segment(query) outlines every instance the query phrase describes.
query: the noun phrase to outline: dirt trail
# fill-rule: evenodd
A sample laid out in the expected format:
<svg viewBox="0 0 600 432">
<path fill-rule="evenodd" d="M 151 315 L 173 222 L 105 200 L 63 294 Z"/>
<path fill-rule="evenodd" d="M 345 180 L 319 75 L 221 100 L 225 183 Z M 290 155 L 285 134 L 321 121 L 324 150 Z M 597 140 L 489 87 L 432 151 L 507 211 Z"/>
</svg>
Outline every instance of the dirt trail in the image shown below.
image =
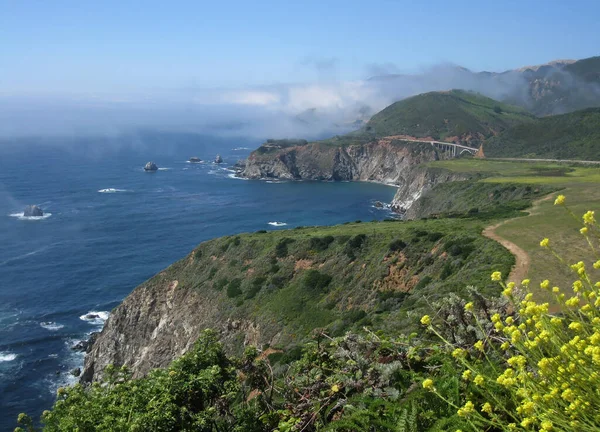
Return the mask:
<svg viewBox="0 0 600 432">
<path fill-rule="evenodd" d="M 530 265 L 530 258 L 526 251 L 525 251 L 514 243 L 498 235 L 495 231 L 497 228 L 515 219 L 516 218 L 511 218 L 485 228 L 481 234 L 486 237 L 498 242 L 511 252 L 515 257 L 515 263 L 506 281 L 511 281 L 518 283 L 526 278 Z M 529 208 L 527 217 L 537 214 L 541 203 L 550 199 L 553 197 L 554 193 L 552 193 L 535 201 L 534 200 L 532 207 Z"/>
</svg>

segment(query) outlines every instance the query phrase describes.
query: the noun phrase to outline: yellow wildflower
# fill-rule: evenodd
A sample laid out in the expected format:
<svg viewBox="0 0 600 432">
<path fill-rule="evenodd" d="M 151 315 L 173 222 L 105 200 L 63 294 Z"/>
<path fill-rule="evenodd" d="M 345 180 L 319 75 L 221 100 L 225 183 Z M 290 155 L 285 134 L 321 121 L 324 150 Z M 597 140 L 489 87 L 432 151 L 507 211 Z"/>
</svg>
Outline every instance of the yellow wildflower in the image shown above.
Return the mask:
<svg viewBox="0 0 600 432">
<path fill-rule="evenodd" d="M 487 403 L 483 404 L 481 411 L 489 414 L 493 414 L 492 413 L 493 410 L 491 405 L 489 402 L 485 402 Z"/>
<path fill-rule="evenodd" d="M 482 352 L 484 351 L 484 345 L 482 341 L 480 340 L 474 344 L 474 347 L 478 350 Z"/>
<path fill-rule="evenodd" d="M 434 385 L 433 384 L 433 380 L 431 379 L 425 379 L 422 384 L 424 389 L 433 389 Z"/>
<path fill-rule="evenodd" d="M 471 401 L 467 401 L 465 405 L 461 408 L 457 412 L 459 416 L 463 417 L 467 416 L 474 411 L 474 405 Z"/>
<path fill-rule="evenodd" d="M 429 315 L 424 315 L 421 319 L 421 324 L 427 326 L 431 323 L 431 319 Z"/>
<path fill-rule="evenodd" d="M 580 233 L 583 235 L 587 235 L 588 233 L 588 228 L 584 226 L 580 229 Z"/>
<path fill-rule="evenodd" d="M 524 279 L 521 283 L 522 286 L 524 287 L 528 287 L 529 283 L 530 285 L 530 280 L 528 279 Z"/>
<path fill-rule="evenodd" d="M 548 289 L 550 284 L 549 280 L 544 280 L 544 281 L 540 283 L 540 287 L 545 290 L 547 290 Z"/>
<path fill-rule="evenodd" d="M 468 369 L 464 371 L 462 375 L 463 380 L 468 381 L 470 378 L 472 373 L 470 369 L 469 371 Z"/>
<path fill-rule="evenodd" d="M 484 383 L 484 379 L 482 375 L 478 375 L 474 378 L 473 382 L 478 386 L 482 386 Z"/>
<path fill-rule="evenodd" d="M 540 243 L 540 246 L 543 247 L 548 247 L 549 245 L 549 240 L 548 238 L 544 238 Z"/>
<path fill-rule="evenodd" d="M 501 272 L 497 271 L 496 271 L 492 273 L 491 278 L 492 281 L 497 281 L 495 282 L 501 281 L 502 277 L 502 276 Z"/>
<path fill-rule="evenodd" d="M 595 211 L 587 211 L 583 216 L 584 223 L 590 225 L 595 223 L 594 212 Z"/>
<path fill-rule="evenodd" d="M 457 348 L 453 350 L 452 355 L 455 358 L 460 358 L 465 356 L 465 352 L 464 350 L 460 348 Z"/>
<path fill-rule="evenodd" d="M 473 302 L 470 302 L 466 304 L 464 308 L 466 312 L 467 311 L 472 311 L 474 306 Z"/>
<path fill-rule="evenodd" d="M 331 387 L 331 391 L 334 393 L 340 392 L 339 391 L 339 386 L 336 384 L 335 384 Z M 425 388 L 425 381 L 424 383 L 423 382 Z M 429 381 L 431 381 L 430 379 Z"/>
<path fill-rule="evenodd" d="M 558 196 L 555 200 L 554 205 L 564 205 L 565 200 L 565 196 L 563 195 L 558 195 Z"/>
</svg>

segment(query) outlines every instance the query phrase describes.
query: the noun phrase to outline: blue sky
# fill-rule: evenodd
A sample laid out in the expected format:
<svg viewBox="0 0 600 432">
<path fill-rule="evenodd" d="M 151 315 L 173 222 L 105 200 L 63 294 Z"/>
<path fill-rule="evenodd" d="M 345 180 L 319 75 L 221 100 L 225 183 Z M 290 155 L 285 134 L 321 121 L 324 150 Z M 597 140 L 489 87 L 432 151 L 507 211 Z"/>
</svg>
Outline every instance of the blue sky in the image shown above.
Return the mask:
<svg viewBox="0 0 600 432">
<path fill-rule="evenodd" d="M 410 1 L 209 1 L 60 1 L 0 0 L 0 94 L 71 94 L 197 88 L 253 86 L 280 83 L 361 79 L 379 69 L 410 72 L 442 62 L 452 62 L 476 70 L 502 70 L 564 58 L 582 58 L 600 54 L 600 32 L 598 28 L 600 2 L 595 0 L 447 1 L 430 0 Z"/>
</svg>

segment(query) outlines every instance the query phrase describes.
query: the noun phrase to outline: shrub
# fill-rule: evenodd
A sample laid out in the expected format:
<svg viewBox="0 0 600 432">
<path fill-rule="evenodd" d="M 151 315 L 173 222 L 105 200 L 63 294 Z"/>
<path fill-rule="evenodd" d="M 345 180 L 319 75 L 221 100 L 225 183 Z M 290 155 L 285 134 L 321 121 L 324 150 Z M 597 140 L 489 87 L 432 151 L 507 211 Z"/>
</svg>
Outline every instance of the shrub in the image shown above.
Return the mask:
<svg viewBox="0 0 600 432">
<path fill-rule="evenodd" d="M 389 251 L 391 252 L 395 252 L 403 250 L 406 246 L 406 243 L 403 241 L 399 239 L 396 239 L 389 244 Z"/>
<path fill-rule="evenodd" d="M 427 275 L 422 278 L 421 278 L 417 284 L 413 289 L 418 291 L 418 290 L 425 287 L 426 286 L 432 281 L 432 277 L 428 275 Z"/>
<path fill-rule="evenodd" d="M 241 286 L 242 280 L 239 278 L 234 278 L 234 279 L 230 281 L 227 287 L 227 296 L 231 298 L 234 298 L 242 294 Z"/>
<path fill-rule="evenodd" d="M 317 270 L 311 269 L 306 271 L 303 280 L 303 286 L 308 289 L 317 291 L 321 291 L 325 289 L 330 283 L 332 279 L 332 276 L 320 272 Z"/>
<path fill-rule="evenodd" d="M 284 258 L 288 256 L 288 244 L 292 243 L 296 240 L 289 238 L 285 237 L 287 238 L 282 238 L 277 244 L 275 248 L 275 253 L 276 257 L 280 258 Z"/>
<path fill-rule="evenodd" d="M 350 259 L 354 259 L 356 250 L 360 248 L 366 240 L 366 234 L 359 234 L 350 238 L 347 242 L 344 251 L 345 253 Z"/>
<path fill-rule="evenodd" d="M 335 240 L 333 236 L 328 236 L 324 237 L 312 237 L 310 240 L 310 249 L 318 251 L 323 251 L 327 249 L 331 243 Z"/>
<path fill-rule="evenodd" d="M 477 329 L 478 340 L 472 345 L 465 346 L 444 336 L 427 315 L 420 320 L 431 331 L 439 336 L 462 370 L 462 376 L 468 382 L 467 399 L 456 411 L 459 416 L 467 419 L 474 429 L 481 430 L 591 431 L 600 430 L 600 398 L 597 393 L 600 386 L 600 283 L 595 283 L 592 272 L 583 261 L 569 265 L 575 276 L 571 291 L 552 286 L 548 280 L 540 282 L 540 288 L 553 294 L 558 311 L 551 312 L 549 303 L 534 302 L 529 280 L 522 281 L 518 287 L 514 282 L 504 283 L 500 272 L 494 272 L 490 278 L 501 285 L 506 302 L 516 315 L 506 317 L 499 313 L 481 313 L 478 300 L 465 304 L 463 318 L 472 329 Z M 587 212 L 583 217 L 581 232 L 590 247 L 595 269 L 600 269 L 600 263 L 596 253 L 600 231 L 592 212 Z M 539 245 L 558 257 L 560 263 L 568 265 L 548 239 L 543 239 Z M 422 385 L 437 394 L 436 383 L 428 378 Z M 565 197 L 559 195 L 554 205 L 564 205 Z"/>
</svg>

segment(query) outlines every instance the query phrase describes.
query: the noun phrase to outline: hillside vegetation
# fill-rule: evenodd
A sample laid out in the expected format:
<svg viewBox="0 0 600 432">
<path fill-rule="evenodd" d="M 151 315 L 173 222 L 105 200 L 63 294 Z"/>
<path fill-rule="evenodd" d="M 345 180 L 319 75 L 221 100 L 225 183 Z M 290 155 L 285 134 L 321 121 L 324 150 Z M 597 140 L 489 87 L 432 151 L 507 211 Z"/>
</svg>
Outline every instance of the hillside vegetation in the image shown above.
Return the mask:
<svg viewBox="0 0 600 432">
<path fill-rule="evenodd" d="M 192 289 L 219 297 L 223 322 L 228 316 L 259 322 L 264 336 L 279 334 L 279 347 L 283 348 L 303 339 L 315 328 L 325 328 L 331 335 L 339 335 L 352 328 L 360 328 L 365 325 L 381 328 L 406 329 L 410 324 L 407 315 L 426 307 L 426 301 L 440 298 L 451 292 L 465 293 L 464 280 L 469 280 L 484 292 L 495 293 L 495 287 L 486 276 L 493 267 L 508 271 L 513 263 L 513 256 L 496 243 L 480 236 L 482 225 L 478 220 L 441 220 L 402 223 L 397 221 L 347 224 L 331 227 L 315 227 L 226 237 L 202 243 L 192 255 L 193 261 L 183 260 L 167 269 L 162 278 L 179 280 L 179 289 Z"/>
<path fill-rule="evenodd" d="M 591 108 L 566 114 L 541 118 L 534 122 L 528 122 L 511 127 L 498 135 L 487 140 L 484 146 L 485 156 L 498 157 L 521 157 L 563 159 L 600 160 L 600 108 Z"/>
<path fill-rule="evenodd" d="M 374 115 L 365 126 L 365 131 L 378 136 L 406 135 L 417 137 L 430 137 L 437 140 L 452 140 L 469 143 L 475 145 L 485 138 L 492 136 L 518 123 L 529 123 L 535 121 L 535 117 L 521 108 L 505 104 L 475 93 L 458 90 L 454 90 L 447 92 L 436 92 L 426 93 L 402 100 L 391 105 Z"/>
<path fill-rule="evenodd" d="M 333 337 L 324 330 L 314 331 L 312 339 L 293 351 L 248 347 L 240 357 L 228 354 L 213 331 L 205 330 L 187 353 L 167 366 L 139 379 L 132 379 L 128 368 L 107 367 L 104 383 L 59 389 L 55 406 L 41 415 L 44 432 L 75 430 L 82 432 L 104 431 L 297 432 L 413 431 L 418 432 L 540 431 L 545 432 L 597 431 L 600 424 L 598 388 L 600 380 L 597 370 L 600 359 L 600 283 L 596 283 L 600 263 L 572 262 L 569 249 L 556 248 L 551 238 L 539 243 L 549 261 L 572 270 L 571 285 L 559 286 L 544 279 L 538 287 L 554 295 L 554 312 L 549 303 L 534 302 L 530 286 L 538 285 L 527 279 L 518 284 L 504 282 L 505 273 L 494 271 L 487 276 L 502 289 L 502 297 L 492 300 L 469 288 L 470 302 L 451 294 L 428 304 L 429 314 L 412 317 L 423 329 L 408 336 L 369 330 Z M 591 257 L 596 255 L 598 226 L 593 211 L 587 211 L 579 222 L 572 221 L 571 227 L 583 226 L 577 243 L 586 244 Z M 20 413 L 16 432 L 36 431 L 32 418 Z M 560 208 L 568 205 L 568 198 L 559 195 L 553 205 Z M 570 217 L 572 208 L 562 209 Z"/>
</svg>

